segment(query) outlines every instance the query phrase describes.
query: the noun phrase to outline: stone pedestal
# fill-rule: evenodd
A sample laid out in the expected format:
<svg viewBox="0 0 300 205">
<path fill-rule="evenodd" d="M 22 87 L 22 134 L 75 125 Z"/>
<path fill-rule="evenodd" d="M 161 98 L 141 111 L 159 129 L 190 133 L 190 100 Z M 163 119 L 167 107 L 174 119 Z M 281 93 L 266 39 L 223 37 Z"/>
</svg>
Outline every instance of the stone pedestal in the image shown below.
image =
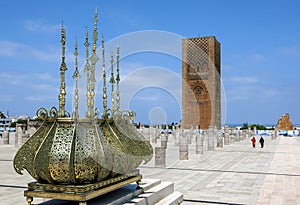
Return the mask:
<svg viewBox="0 0 300 205">
<path fill-rule="evenodd" d="M 248 127 L 248 138 L 252 138 L 252 132 L 250 127 Z"/>
<path fill-rule="evenodd" d="M 238 130 L 239 134 L 239 139 L 241 142 L 244 138 L 244 132 L 242 130 Z"/>
<path fill-rule="evenodd" d="M 193 130 L 193 128 L 192 127 L 189 131 L 188 130 L 186 134 L 187 136 L 188 144 L 192 144 Z"/>
<path fill-rule="evenodd" d="M 209 151 L 213 151 L 214 149 L 214 131 L 213 126 L 209 126 L 208 133 L 208 149 Z"/>
<path fill-rule="evenodd" d="M 161 134 L 161 147 L 166 148 L 167 148 L 168 136 L 168 132 L 164 132 L 166 133 Z"/>
<path fill-rule="evenodd" d="M 155 147 L 155 167 L 165 167 L 166 165 L 166 148 L 162 147 Z"/>
<path fill-rule="evenodd" d="M 240 141 L 239 132 L 239 130 L 236 130 L 235 133 L 235 139 L 236 137 L 235 141 L 238 142 Z"/>
<path fill-rule="evenodd" d="M 204 139 L 203 135 L 201 135 L 198 131 L 196 134 L 196 154 L 203 154 L 203 145 Z"/>
<path fill-rule="evenodd" d="M 225 131 L 225 137 L 224 135 L 225 139 L 224 137 L 224 143 L 225 145 L 229 145 L 229 131 L 228 127 L 225 127 L 224 133 Z"/>
<path fill-rule="evenodd" d="M 153 145 L 154 144 L 158 143 L 157 142 L 158 131 L 156 127 L 153 127 L 152 132 L 152 137 L 151 137 Z"/>
<path fill-rule="evenodd" d="M 186 133 L 182 132 L 181 137 L 180 135 L 179 148 L 179 159 L 182 160 L 188 160 L 188 142 L 187 138 Z"/>
<path fill-rule="evenodd" d="M 217 135 L 217 147 L 218 147 L 222 148 L 223 146 L 223 134 L 221 130 L 219 132 L 218 130 L 216 131 Z"/>
<path fill-rule="evenodd" d="M 9 144 L 9 135 L 8 131 L 5 130 L 2 135 L 3 140 L 3 144 Z"/>
<path fill-rule="evenodd" d="M 275 135 L 274 133 L 275 140 L 278 136 L 278 128 L 276 126 L 275 131 Z"/>
<path fill-rule="evenodd" d="M 176 129 L 175 133 L 173 134 L 175 142 L 175 146 L 179 146 L 179 143 L 180 139 L 179 141 L 180 137 L 180 130 Z"/>
</svg>

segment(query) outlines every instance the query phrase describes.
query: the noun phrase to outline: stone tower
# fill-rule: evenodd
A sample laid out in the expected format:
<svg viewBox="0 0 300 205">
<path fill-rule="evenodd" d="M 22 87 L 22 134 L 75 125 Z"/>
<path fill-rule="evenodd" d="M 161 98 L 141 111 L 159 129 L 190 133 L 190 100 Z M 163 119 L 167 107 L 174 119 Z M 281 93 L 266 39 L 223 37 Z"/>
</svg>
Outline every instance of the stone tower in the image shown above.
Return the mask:
<svg viewBox="0 0 300 205">
<path fill-rule="evenodd" d="M 217 128 L 221 128 L 221 86 L 220 79 L 221 75 L 220 70 L 220 44 L 213 35 L 209 37 L 188 38 L 182 40 L 182 80 L 183 78 L 182 87 L 182 120 L 181 124 L 184 129 L 198 126 L 202 129 L 208 129 L 209 126 L 217 126 Z"/>
</svg>

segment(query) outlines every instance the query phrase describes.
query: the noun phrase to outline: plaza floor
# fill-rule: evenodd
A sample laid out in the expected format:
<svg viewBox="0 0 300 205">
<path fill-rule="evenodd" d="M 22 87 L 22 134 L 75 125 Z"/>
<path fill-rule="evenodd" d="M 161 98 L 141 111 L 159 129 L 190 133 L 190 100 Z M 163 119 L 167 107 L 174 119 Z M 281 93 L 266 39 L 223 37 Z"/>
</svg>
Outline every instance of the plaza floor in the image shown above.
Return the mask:
<svg viewBox="0 0 300 205">
<path fill-rule="evenodd" d="M 249 139 L 227 145 L 222 148 L 217 148 L 213 151 L 204 151 L 204 154 L 198 155 L 195 152 L 194 145 L 190 145 L 189 160 L 178 160 L 179 151 L 172 139 L 169 140 L 167 152 L 166 167 L 161 168 L 155 167 L 154 159 L 147 164 L 139 166 L 144 178 L 159 179 L 163 181 L 170 181 L 174 182 L 176 191 L 181 191 L 184 195 L 184 199 L 183 204 L 270 204 L 300 204 L 300 137 L 279 137 L 275 140 L 265 137 L 265 148 L 252 148 Z M 23 192 L 26 189 L 27 183 L 33 180 L 25 171 L 23 175 L 19 175 L 13 170 L 12 163 L 13 157 L 17 150 L 14 145 L 0 145 L 0 204 L 7 205 L 14 204 L 26 204 Z M 33 204 L 38 204 L 47 200 L 35 198 Z"/>
</svg>

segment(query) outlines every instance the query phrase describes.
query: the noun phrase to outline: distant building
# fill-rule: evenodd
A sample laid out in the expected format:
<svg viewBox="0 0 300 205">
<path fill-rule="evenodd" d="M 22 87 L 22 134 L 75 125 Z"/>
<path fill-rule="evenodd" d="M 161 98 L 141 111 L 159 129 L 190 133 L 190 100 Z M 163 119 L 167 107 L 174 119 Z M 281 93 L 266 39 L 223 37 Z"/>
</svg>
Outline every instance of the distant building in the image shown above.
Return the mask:
<svg viewBox="0 0 300 205">
<path fill-rule="evenodd" d="M 208 129 L 209 126 L 216 126 L 219 130 L 221 127 L 221 86 L 220 79 L 221 75 L 220 68 L 220 44 L 214 36 L 209 37 L 189 38 L 182 40 L 182 115 L 182 122 L 181 124 L 183 128 L 191 128 L 191 126 L 195 127 L 200 125 L 200 129 Z"/>
<path fill-rule="evenodd" d="M 12 119 L 10 118 L 0 118 L 0 135 L 1 137 L 3 133 L 6 129 L 7 131 L 9 127 L 12 122 Z"/>
</svg>

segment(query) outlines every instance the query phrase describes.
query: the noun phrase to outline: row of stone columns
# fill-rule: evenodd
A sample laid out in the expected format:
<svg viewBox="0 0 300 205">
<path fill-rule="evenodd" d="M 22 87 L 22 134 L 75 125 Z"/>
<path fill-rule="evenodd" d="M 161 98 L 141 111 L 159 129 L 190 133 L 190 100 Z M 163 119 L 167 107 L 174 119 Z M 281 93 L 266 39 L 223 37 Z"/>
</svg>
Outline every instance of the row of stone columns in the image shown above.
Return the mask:
<svg viewBox="0 0 300 205">
<path fill-rule="evenodd" d="M 226 127 L 222 130 L 218 130 L 212 126 L 207 130 L 200 131 L 199 129 L 194 129 L 186 130 L 174 129 L 172 133 L 168 133 L 168 129 L 163 133 L 161 133 L 161 128 L 149 127 L 151 128 L 141 128 L 140 131 L 152 144 L 156 144 L 160 139 L 160 147 L 159 144 L 155 148 L 155 166 L 160 167 L 166 166 L 166 160 L 169 138 L 175 141 L 175 147 L 178 147 L 179 155 L 179 160 L 189 160 L 189 146 L 195 146 L 195 150 L 197 155 L 203 154 L 205 150 L 210 151 L 214 151 L 216 147 L 221 148 L 227 145 L 247 139 L 249 139 L 256 134 L 256 130 L 253 131 L 249 129 L 245 130 L 230 129 L 229 127 Z M 271 138 L 275 139 L 279 132 L 275 130 L 275 131 Z"/>
<path fill-rule="evenodd" d="M 36 130 L 35 128 L 30 129 L 26 131 L 25 132 L 25 128 L 23 124 L 16 124 L 16 131 L 14 132 L 9 132 L 6 130 L 5 129 L 2 135 L 2 140 L 3 144 L 13 144 L 16 146 L 14 147 L 19 147 L 27 141 L 30 137 Z"/>
</svg>

